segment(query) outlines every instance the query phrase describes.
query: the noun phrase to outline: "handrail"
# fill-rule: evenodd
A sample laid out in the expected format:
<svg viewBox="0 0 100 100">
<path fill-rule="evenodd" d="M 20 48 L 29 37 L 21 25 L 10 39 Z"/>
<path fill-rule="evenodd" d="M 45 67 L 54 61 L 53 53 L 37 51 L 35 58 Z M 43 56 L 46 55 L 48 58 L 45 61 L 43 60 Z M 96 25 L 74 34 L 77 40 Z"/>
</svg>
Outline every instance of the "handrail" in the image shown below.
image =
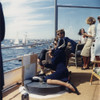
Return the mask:
<svg viewBox="0 0 100 100">
<path fill-rule="evenodd" d="M 37 45 L 41 45 L 41 43 L 36 43 L 34 44 L 21 45 L 17 45 L 13 46 L 2 47 L 2 49 L 14 48 L 19 47 L 20 47 L 33 46 Z M 19 57 L 9 59 L 3 60 L 3 63 L 8 62 L 14 60 L 21 60 L 23 56 L 17 56 Z M 44 44 L 43 42 L 42 44 Z M 38 52 L 37 54 L 39 54 Z"/>
<path fill-rule="evenodd" d="M 10 48 L 23 47 L 30 46 L 41 45 L 41 43 L 36 43 L 35 44 L 31 44 L 23 45 L 17 45 L 4 47 L 1 47 L 1 49 L 6 49 Z M 42 43 L 42 44 L 46 44 L 44 43 Z"/>
<path fill-rule="evenodd" d="M 83 8 L 96 9 L 100 9 L 100 7 L 96 7 L 88 6 L 78 6 L 66 5 L 57 5 L 57 7 L 63 7 L 76 8 Z"/>
<path fill-rule="evenodd" d="M 18 60 L 22 59 L 22 56 L 14 58 L 11 59 L 3 60 L 3 64 L 5 62 L 8 62 L 14 60 Z"/>
</svg>

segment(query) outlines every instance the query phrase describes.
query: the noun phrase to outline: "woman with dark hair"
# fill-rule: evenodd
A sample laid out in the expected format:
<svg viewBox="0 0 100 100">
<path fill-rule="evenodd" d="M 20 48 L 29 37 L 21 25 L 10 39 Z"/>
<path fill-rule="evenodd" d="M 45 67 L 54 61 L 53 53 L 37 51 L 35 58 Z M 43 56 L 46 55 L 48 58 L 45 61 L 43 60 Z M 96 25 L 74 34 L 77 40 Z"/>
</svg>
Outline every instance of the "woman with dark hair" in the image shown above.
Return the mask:
<svg viewBox="0 0 100 100">
<path fill-rule="evenodd" d="M 96 31 L 95 22 L 96 22 L 95 18 L 91 17 L 88 17 L 86 21 L 88 25 L 89 23 L 90 26 L 88 30 L 88 34 L 84 33 L 83 34 L 83 35 L 88 37 L 87 41 L 82 50 L 81 54 L 83 57 L 83 62 L 84 64 L 82 69 L 84 69 L 82 70 L 88 69 L 88 65 L 90 60 L 91 48 L 93 42 L 95 37 Z"/>
<path fill-rule="evenodd" d="M 87 39 L 88 38 L 84 35 L 82 34 L 86 33 L 84 28 L 81 28 L 79 31 L 78 35 L 80 35 L 79 42 L 77 43 L 81 44 L 85 44 Z"/>
</svg>

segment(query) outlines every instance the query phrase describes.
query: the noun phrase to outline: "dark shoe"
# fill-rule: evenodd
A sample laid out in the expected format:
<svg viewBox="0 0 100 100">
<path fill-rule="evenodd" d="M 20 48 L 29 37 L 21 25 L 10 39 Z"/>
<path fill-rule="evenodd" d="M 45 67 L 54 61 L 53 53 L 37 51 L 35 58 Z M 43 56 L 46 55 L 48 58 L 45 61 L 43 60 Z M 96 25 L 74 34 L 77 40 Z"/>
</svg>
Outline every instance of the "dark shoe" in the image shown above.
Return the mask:
<svg viewBox="0 0 100 100">
<path fill-rule="evenodd" d="M 85 70 L 85 68 L 81 68 L 81 70 Z"/>
<path fill-rule="evenodd" d="M 71 75 L 73 73 L 70 71 L 69 70 L 68 75 Z"/>
<path fill-rule="evenodd" d="M 89 67 L 85 68 L 80 68 L 83 70 L 89 69 Z"/>
<path fill-rule="evenodd" d="M 80 95 L 80 93 L 75 86 L 71 83 L 70 83 L 73 87 L 75 90 L 75 92 L 69 89 L 69 93 L 71 93 L 72 92 L 78 94 L 76 95 Z"/>
</svg>

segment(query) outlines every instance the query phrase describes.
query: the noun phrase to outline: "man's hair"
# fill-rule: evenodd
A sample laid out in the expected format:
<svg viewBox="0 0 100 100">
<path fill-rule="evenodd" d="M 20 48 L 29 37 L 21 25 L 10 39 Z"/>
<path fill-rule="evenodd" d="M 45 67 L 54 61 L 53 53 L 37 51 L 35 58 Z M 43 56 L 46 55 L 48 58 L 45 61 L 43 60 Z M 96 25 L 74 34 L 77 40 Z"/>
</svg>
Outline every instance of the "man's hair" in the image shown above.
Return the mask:
<svg viewBox="0 0 100 100">
<path fill-rule="evenodd" d="M 100 16 L 98 16 L 97 19 L 100 19 Z"/>
<path fill-rule="evenodd" d="M 60 34 L 64 34 L 65 36 L 65 32 L 64 29 L 61 29 L 56 31 L 58 33 L 59 31 Z"/>
</svg>

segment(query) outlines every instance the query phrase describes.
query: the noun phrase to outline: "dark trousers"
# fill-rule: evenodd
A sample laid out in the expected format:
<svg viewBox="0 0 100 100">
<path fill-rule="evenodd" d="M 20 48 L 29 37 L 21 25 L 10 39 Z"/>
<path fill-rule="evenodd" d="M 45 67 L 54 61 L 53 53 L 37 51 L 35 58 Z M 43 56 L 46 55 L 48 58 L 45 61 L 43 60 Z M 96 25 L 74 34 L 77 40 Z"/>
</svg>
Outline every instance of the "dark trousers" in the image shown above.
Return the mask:
<svg viewBox="0 0 100 100">
<path fill-rule="evenodd" d="M 0 87 L 0 100 L 2 100 L 2 89 Z"/>
<path fill-rule="evenodd" d="M 43 66 L 42 61 L 45 60 L 46 54 L 46 52 L 49 50 L 43 49 L 39 55 L 38 58 L 40 60 L 39 64 L 42 66 Z"/>
</svg>

